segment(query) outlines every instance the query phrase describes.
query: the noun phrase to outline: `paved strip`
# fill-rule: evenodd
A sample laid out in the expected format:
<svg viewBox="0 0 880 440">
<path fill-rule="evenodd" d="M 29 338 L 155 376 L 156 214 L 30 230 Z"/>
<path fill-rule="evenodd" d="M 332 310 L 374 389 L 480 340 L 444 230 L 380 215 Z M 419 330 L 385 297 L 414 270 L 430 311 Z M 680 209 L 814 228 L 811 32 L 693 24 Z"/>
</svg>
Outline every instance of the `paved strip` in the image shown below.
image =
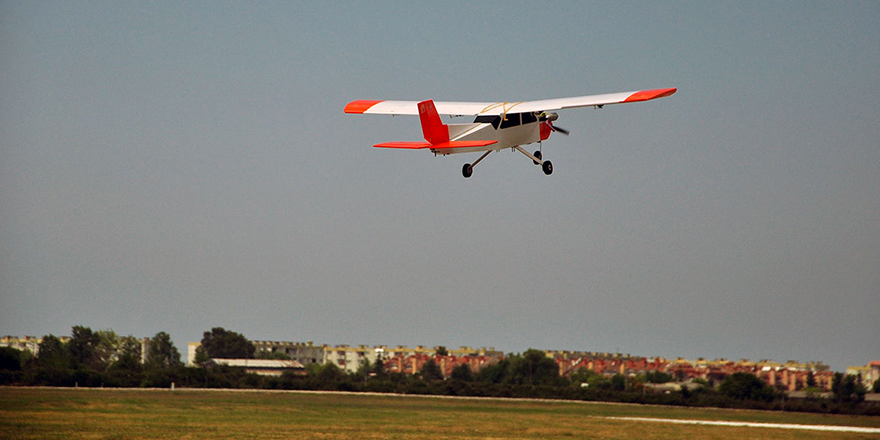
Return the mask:
<svg viewBox="0 0 880 440">
<path fill-rule="evenodd" d="M 636 421 L 663 423 L 685 424 L 748 427 L 806 430 L 823 431 L 865 433 L 880 434 L 880 428 L 845 426 L 821 425 L 785 424 L 754 422 L 743 422 L 721 421 L 701 420 L 667 419 L 632 417 L 605 417 L 605 419 L 615 420 Z"/>
</svg>

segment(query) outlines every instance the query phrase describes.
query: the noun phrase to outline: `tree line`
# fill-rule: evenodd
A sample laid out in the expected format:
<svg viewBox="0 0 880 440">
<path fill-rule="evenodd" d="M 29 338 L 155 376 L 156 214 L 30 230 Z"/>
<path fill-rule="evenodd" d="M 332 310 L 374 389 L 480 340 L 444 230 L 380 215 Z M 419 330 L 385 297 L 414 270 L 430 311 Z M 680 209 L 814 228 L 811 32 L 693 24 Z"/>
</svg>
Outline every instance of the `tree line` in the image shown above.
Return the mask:
<svg viewBox="0 0 880 440">
<path fill-rule="evenodd" d="M 476 372 L 465 364 L 457 365 L 446 378 L 436 361 L 429 358 L 417 374 L 389 372 L 382 358 L 365 362 L 353 373 L 332 364 L 310 364 L 305 375 L 289 373 L 273 377 L 247 373 L 244 369 L 206 363 L 211 358 L 286 358 L 282 353 L 257 353 L 253 344 L 239 333 L 218 327 L 205 332 L 194 360 L 195 366 L 185 366 L 180 359 L 180 354 L 167 333 L 159 332 L 150 339 L 144 354 L 140 340 L 132 336 L 120 336 L 111 330 L 94 331 L 87 327 L 74 326 L 67 342 L 53 335 L 45 336 L 39 344 L 38 355 L 8 347 L 0 347 L 0 385 L 88 387 L 155 387 L 246 388 L 341 391 L 463 396 L 543 398 L 679 405 L 880 415 L 880 404 L 863 401 L 866 391 L 854 377 L 835 373 L 832 398 L 823 398 L 813 395 L 805 399 L 790 399 L 751 373 L 733 373 L 716 387 L 707 381 L 696 380 L 694 385 L 674 391 L 654 392 L 650 384 L 672 382 L 672 375 L 655 371 L 635 376 L 616 375 L 608 377 L 583 368 L 567 377 L 560 376 L 557 363 L 540 351 L 531 349 L 519 354 L 513 354 Z M 874 392 L 880 391 L 879 381 L 874 384 Z"/>
</svg>

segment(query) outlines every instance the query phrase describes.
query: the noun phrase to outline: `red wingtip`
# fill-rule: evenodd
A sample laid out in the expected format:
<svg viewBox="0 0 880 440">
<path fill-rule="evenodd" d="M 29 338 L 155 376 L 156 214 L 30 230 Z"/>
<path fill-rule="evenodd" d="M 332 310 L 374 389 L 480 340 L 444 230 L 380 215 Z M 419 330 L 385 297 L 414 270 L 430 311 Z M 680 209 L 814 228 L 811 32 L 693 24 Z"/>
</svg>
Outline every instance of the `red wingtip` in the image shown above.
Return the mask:
<svg viewBox="0 0 880 440">
<path fill-rule="evenodd" d="M 357 100 L 351 102 L 346 105 L 344 109 L 345 113 L 362 114 L 370 108 L 376 104 L 384 101 L 382 100 Z"/>
<path fill-rule="evenodd" d="M 640 91 L 635 93 L 631 95 L 625 100 L 622 102 L 634 102 L 645 101 L 664 97 L 669 96 L 677 92 L 677 88 L 665 88 L 663 89 L 657 89 Z"/>
</svg>

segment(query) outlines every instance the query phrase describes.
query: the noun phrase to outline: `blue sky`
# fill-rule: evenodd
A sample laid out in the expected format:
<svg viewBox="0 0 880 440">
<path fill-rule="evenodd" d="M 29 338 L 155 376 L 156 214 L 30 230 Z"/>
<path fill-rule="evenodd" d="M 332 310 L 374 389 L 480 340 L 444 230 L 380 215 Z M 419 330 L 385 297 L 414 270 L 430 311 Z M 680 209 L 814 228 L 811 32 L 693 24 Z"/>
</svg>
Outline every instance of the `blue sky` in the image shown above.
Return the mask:
<svg viewBox="0 0 880 440">
<path fill-rule="evenodd" d="M 398 3 L 300 2 L 2 2 L 0 10 L 0 333 L 21 335 L 68 334 L 74 324 L 146 337 L 167 330 L 181 349 L 217 325 L 253 338 L 345 344 L 488 346 L 517 353 L 532 348 L 618 352 L 649 356 L 824 361 L 838 371 L 880 357 L 880 109 L 880 5 L 876 2 L 486 2 Z M 544 143 L 544 156 L 555 163 L 549 177 L 516 152 L 491 154 L 466 181 L 459 171 L 471 154 L 436 158 L 426 152 L 371 149 L 373 143 L 422 138 L 417 118 L 345 115 L 341 108 L 353 99 L 517 101 L 676 86 L 677 95 L 652 102 L 563 111 L 557 124 L 573 132 Z"/>
</svg>

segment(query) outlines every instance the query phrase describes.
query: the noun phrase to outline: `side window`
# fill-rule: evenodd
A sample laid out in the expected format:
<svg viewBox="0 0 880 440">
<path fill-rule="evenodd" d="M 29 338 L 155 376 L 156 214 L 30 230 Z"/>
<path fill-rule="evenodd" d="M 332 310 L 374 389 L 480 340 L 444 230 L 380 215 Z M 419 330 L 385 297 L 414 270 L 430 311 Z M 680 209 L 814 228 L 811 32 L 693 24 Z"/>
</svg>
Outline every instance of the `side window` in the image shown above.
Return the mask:
<svg viewBox="0 0 880 440">
<path fill-rule="evenodd" d="M 517 114 L 508 114 L 502 119 L 500 127 L 503 129 L 505 128 L 512 127 L 520 125 L 520 114 L 516 113 Z"/>
<path fill-rule="evenodd" d="M 522 116 L 522 123 L 523 125 L 531 123 L 537 122 L 537 117 L 534 112 L 530 112 L 528 113 L 523 113 Z"/>
<path fill-rule="evenodd" d="M 492 124 L 493 128 L 497 130 L 501 121 L 500 116 L 496 115 L 481 115 L 476 117 L 474 121 L 476 123 L 488 123 Z"/>
</svg>

